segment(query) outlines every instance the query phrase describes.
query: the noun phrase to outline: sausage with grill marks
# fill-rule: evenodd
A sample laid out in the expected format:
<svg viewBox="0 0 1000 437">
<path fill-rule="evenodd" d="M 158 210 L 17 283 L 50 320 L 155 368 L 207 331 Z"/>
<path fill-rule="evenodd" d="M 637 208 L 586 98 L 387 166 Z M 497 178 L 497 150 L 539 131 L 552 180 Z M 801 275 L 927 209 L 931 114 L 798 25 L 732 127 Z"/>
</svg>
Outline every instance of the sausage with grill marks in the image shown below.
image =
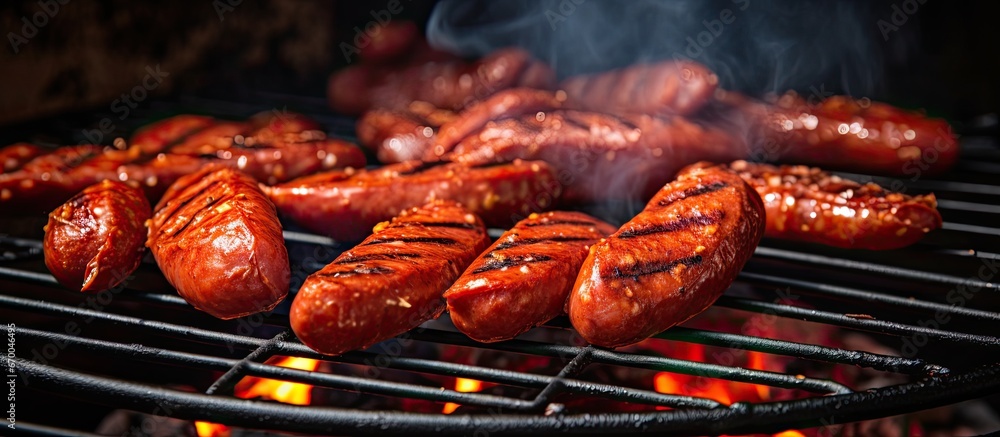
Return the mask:
<svg viewBox="0 0 1000 437">
<path fill-rule="evenodd" d="M 873 183 L 862 184 L 833 175 L 816 168 L 804 166 L 781 166 L 735 161 L 728 166 L 756 190 L 763 200 L 767 219 L 766 236 L 771 237 L 819 243 L 837 247 L 882 250 L 901 248 L 919 241 L 927 233 L 942 226 L 942 219 L 936 208 L 936 197 L 932 194 L 911 196 L 888 191 Z"/>
<path fill-rule="evenodd" d="M 219 318 L 230 319 L 270 310 L 286 297 L 290 281 L 290 268 L 281 228 L 274 206 L 259 189 L 255 180 L 234 170 L 218 166 L 206 166 L 199 171 L 181 178 L 169 188 L 156 207 L 156 211 L 150 222 L 147 244 L 166 278 L 188 302 L 197 308 Z"/>
<path fill-rule="evenodd" d="M 455 283 L 444 293 L 452 321 L 458 329 L 473 339 L 482 342 L 492 342 L 510 339 L 563 313 L 568 294 L 591 245 L 615 231 L 613 226 L 580 212 L 557 211 L 531 215 L 518 223 L 503 235 L 481 256 L 475 260 Z"/>
<path fill-rule="evenodd" d="M 426 102 L 411 102 L 406 109 L 373 109 L 367 112 L 358 120 L 356 130 L 359 142 L 375 152 L 379 161 L 383 163 L 396 163 L 411 160 L 418 160 L 430 153 L 434 145 L 438 127 L 455 119 L 457 114 L 448 110 L 436 108 Z"/>
<path fill-rule="evenodd" d="M 162 152 L 175 143 L 188 136 L 217 123 L 213 118 L 205 116 L 182 114 L 159 121 L 145 126 L 136 131 L 130 138 L 129 146 L 138 148 L 142 154 L 154 154 Z"/>
<path fill-rule="evenodd" d="M 509 163 L 480 166 L 471 166 L 458 163 L 430 163 L 410 161 L 367 171 L 332 171 L 305 177 L 276 186 L 263 188 L 282 214 L 308 229 L 340 240 L 357 241 L 365 237 L 377 223 L 390 219 L 405 209 L 422 205 L 436 199 L 455 200 L 481 217 L 490 226 L 507 227 L 533 212 L 550 208 L 561 193 L 562 187 L 550 166 L 540 161 L 516 161 Z"/>
<path fill-rule="evenodd" d="M 150 205 L 140 189 L 122 182 L 105 180 L 84 190 L 49 214 L 43 245 L 45 264 L 58 281 L 68 288 L 88 292 L 95 292 L 114 287 L 126 279 L 139 265 L 145 250 L 146 230 L 145 222 L 151 217 Z"/>
<path fill-rule="evenodd" d="M 442 293 L 490 242 L 481 219 L 453 202 L 438 201 L 421 207 L 407 210 L 391 221 L 378 226 L 375 233 L 305 280 L 292 304 L 290 315 L 291 327 L 302 342 L 318 352 L 333 355 L 364 348 L 402 333 L 440 314 L 444 308 Z"/>
<path fill-rule="evenodd" d="M 605 240 L 592 246 L 577 278 L 567 306 L 571 322 L 584 339 L 598 346 L 616 347 L 635 343 L 684 321 L 708 308 L 731 283 L 752 254 L 764 232 L 765 222 L 764 208 L 759 196 L 734 172 L 705 163 L 699 163 L 683 169 L 676 180 L 668 184 L 651 199 L 643 211 Z"/>
</svg>

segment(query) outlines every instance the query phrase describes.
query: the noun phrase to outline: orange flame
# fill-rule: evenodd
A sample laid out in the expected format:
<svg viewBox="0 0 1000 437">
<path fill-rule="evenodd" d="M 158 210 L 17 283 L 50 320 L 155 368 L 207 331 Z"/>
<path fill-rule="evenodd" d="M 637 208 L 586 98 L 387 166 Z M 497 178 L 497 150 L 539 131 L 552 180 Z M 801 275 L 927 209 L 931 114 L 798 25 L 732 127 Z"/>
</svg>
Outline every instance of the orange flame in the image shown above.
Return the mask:
<svg viewBox="0 0 1000 437">
<path fill-rule="evenodd" d="M 231 433 L 228 427 L 225 425 L 201 421 L 195 421 L 196 432 L 199 437 L 229 437 Z"/>
<path fill-rule="evenodd" d="M 483 389 L 483 383 L 477 380 L 464 378 L 456 378 L 455 390 L 459 392 L 477 392 Z M 442 412 L 445 414 L 452 414 L 459 406 L 459 404 L 448 402 L 443 408 Z"/>
<path fill-rule="evenodd" d="M 296 405 L 310 405 L 312 385 L 285 381 L 275 380 L 251 376 L 246 376 L 236 386 L 234 390 L 235 396 L 246 399 L 258 398 L 269 399 Z M 296 357 L 272 357 L 267 363 L 278 366 L 302 370 L 313 371 L 319 366 L 319 361 L 313 359 Z M 231 433 L 227 426 L 210 422 L 196 421 L 195 424 L 197 435 L 201 437 L 228 437 Z"/>
<path fill-rule="evenodd" d="M 789 430 L 787 431 L 781 432 L 773 435 L 775 436 L 772 437 L 804 437 L 806 436 L 802 433 L 798 431 L 793 430 Z"/>
<path fill-rule="evenodd" d="M 236 396 L 246 399 L 258 398 L 271 399 L 282 402 L 297 405 L 309 405 L 311 400 L 312 385 L 300 383 L 268 379 L 250 376 L 244 378 L 237 384 L 234 391 Z M 319 361 L 313 359 L 297 357 L 275 357 L 270 360 L 273 365 L 301 370 L 314 371 L 319 366 Z"/>
</svg>

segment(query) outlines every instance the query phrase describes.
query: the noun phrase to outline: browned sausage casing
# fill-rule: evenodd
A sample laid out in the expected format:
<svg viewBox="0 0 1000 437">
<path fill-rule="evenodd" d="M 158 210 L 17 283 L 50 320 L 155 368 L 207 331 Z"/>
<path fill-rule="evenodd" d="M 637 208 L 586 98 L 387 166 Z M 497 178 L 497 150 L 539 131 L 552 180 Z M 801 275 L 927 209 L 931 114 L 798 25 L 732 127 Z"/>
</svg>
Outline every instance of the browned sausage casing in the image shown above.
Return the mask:
<svg viewBox="0 0 1000 437">
<path fill-rule="evenodd" d="M 596 74 L 575 76 L 566 79 L 560 85 L 569 96 L 569 105 L 585 110 L 617 114 L 632 113 L 677 115 L 692 115 L 710 101 L 719 81 L 717 76 L 705 66 L 693 61 L 676 61 L 672 60 L 645 64 L 638 64 L 611 71 Z"/>
<path fill-rule="evenodd" d="M 882 250 L 905 247 L 918 241 L 928 232 L 941 227 L 942 219 L 936 208 L 936 199 L 933 194 L 912 196 L 886 191 L 875 183 L 861 184 L 832 175 L 817 168 L 802 166 L 774 166 L 737 160 L 729 166 L 757 191 L 764 201 L 767 221 L 766 236 L 771 237 L 819 243 L 837 247 Z"/>
<path fill-rule="evenodd" d="M 380 225 L 375 233 L 319 271 L 309 276 L 303 284 L 292 305 L 290 315 L 291 327 L 302 342 L 317 351 L 326 354 L 337 354 L 364 348 L 402 333 L 440 314 L 445 307 L 441 294 L 488 244 L 486 229 L 478 217 L 453 202 L 440 201 L 406 211 L 389 223 Z"/>
<path fill-rule="evenodd" d="M 105 180 L 84 190 L 49 214 L 43 246 L 46 266 L 60 283 L 69 288 L 87 292 L 101 291 L 118 285 L 138 267 L 145 249 L 146 230 L 145 223 L 151 216 L 151 208 L 141 190 L 121 182 Z"/>
<path fill-rule="evenodd" d="M 584 339 L 598 346 L 614 347 L 632 344 L 684 321 L 708 308 L 731 283 L 752 254 L 764 232 L 764 209 L 760 197 L 734 172 L 700 163 L 681 170 L 677 180 L 668 184 L 652 198 L 642 212 L 605 240 L 594 245 L 583 265 L 568 302 L 568 312 L 573 325 Z"/>
<path fill-rule="evenodd" d="M 0 149 L 0 174 L 16 170 L 31 160 L 45 153 L 44 149 L 33 144 L 27 143 L 15 143 Z"/>
<path fill-rule="evenodd" d="M 259 189 L 255 180 L 235 170 L 209 165 L 197 172 L 181 178 L 169 188 L 157 206 L 150 224 L 147 244 L 166 278 L 188 302 L 197 308 L 219 318 L 230 319 L 272 309 L 286 296 L 290 281 L 290 270 L 287 252 L 275 208 Z"/>
<path fill-rule="evenodd" d="M 583 213 L 557 211 L 531 215 L 501 236 L 485 253 L 474 261 L 444 295 L 452 321 L 458 329 L 473 339 L 482 342 L 492 342 L 510 339 L 563 313 L 570 290 L 591 245 L 615 231 L 613 226 Z"/>
<path fill-rule="evenodd" d="M 481 217 L 490 226 L 507 227 L 534 212 L 550 208 L 563 189 L 550 166 L 540 161 L 518 162 L 481 166 L 470 166 L 458 163 L 425 163 L 418 161 L 409 161 L 368 171 L 342 171 L 321 173 L 291 181 L 281 185 L 263 188 L 282 214 L 308 229 L 340 240 L 357 241 L 367 236 L 374 225 L 398 215 L 404 209 L 422 205 L 437 199 L 457 201 Z"/>
</svg>

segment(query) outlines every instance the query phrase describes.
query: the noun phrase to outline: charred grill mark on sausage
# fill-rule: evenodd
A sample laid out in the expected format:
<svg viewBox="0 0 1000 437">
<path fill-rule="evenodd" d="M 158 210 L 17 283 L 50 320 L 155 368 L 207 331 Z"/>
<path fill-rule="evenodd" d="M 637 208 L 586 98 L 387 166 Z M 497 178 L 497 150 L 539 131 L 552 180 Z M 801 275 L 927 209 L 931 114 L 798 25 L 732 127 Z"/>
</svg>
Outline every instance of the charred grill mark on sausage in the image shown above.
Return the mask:
<svg viewBox="0 0 1000 437">
<path fill-rule="evenodd" d="M 530 238 L 520 239 L 512 241 L 508 241 L 501 243 L 494 248 L 494 251 L 506 249 L 520 246 L 550 242 L 569 242 L 591 240 L 594 238 L 590 237 L 563 236 L 556 236 L 548 238 Z"/>
<path fill-rule="evenodd" d="M 489 257 L 485 265 L 473 270 L 472 274 L 477 274 L 533 263 L 551 261 L 552 257 L 540 254 L 536 255 L 497 256 L 494 251 L 486 255 Z"/>
<path fill-rule="evenodd" d="M 377 253 L 373 254 L 370 254 L 354 256 L 348 256 L 342 259 L 335 260 L 332 264 L 349 264 L 375 260 L 391 260 L 414 259 L 421 258 L 421 255 L 416 253 Z"/>
<path fill-rule="evenodd" d="M 697 186 L 669 196 L 657 202 L 660 207 L 668 206 L 678 201 L 718 191 L 729 185 L 725 182 L 721 181 L 717 181 L 710 184 Z"/>
<path fill-rule="evenodd" d="M 394 237 L 390 238 L 379 238 L 368 241 L 362 244 L 364 246 L 394 243 L 426 243 L 451 246 L 457 244 L 456 240 L 448 238 L 424 237 Z"/>
<path fill-rule="evenodd" d="M 640 277 L 672 271 L 676 266 L 683 265 L 688 267 L 702 264 L 703 259 L 701 255 L 697 255 L 689 257 L 668 261 L 637 262 L 627 266 L 615 266 L 610 275 L 601 275 L 605 278 L 621 279 L 630 278 L 635 281 L 638 281 Z"/>
<path fill-rule="evenodd" d="M 527 227 L 534 227 L 551 226 L 562 225 L 585 226 L 596 226 L 596 223 L 588 221 L 566 220 L 545 220 L 547 221 L 530 222 L 522 224 Z"/>
<path fill-rule="evenodd" d="M 360 275 L 380 275 L 393 273 L 395 270 L 391 268 L 383 266 L 370 266 L 360 265 L 349 270 L 343 271 L 316 273 L 317 276 L 326 277 L 342 277 Z"/>
<path fill-rule="evenodd" d="M 207 203 L 198 210 L 198 212 L 188 217 L 186 222 L 176 231 L 171 235 L 175 237 L 189 227 L 197 218 L 202 216 L 210 212 L 212 206 L 219 202 L 223 197 L 215 198 L 210 196 Z"/>
<path fill-rule="evenodd" d="M 693 216 L 682 217 L 674 221 L 636 229 L 625 230 L 618 234 L 618 237 L 624 239 L 637 237 L 660 233 L 675 232 L 684 230 L 693 226 L 705 226 L 719 223 L 724 217 L 724 212 L 720 210 L 716 210 L 706 214 L 701 214 Z"/>
<path fill-rule="evenodd" d="M 188 203 L 200 197 L 196 194 L 192 194 L 183 200 L 170 211 L 168 215 L 162 218 L 162 223 L 167 223 L 180 211 L 186 207 Z M 209 192 L 216 186 L 220 184 L 220 180 L 214 180 L 198 191 L 203 192 Z M 172 206 L 169 202 L 168 202 L 160 211 Z M 190 186 L 177 190 L 179 194 L 191 186 Z"/>
<path fill-rule="evenodd" d="M 402 222 L 395 225 L 397 227 L 410 227 L 414 226 L 447 228 L 470 229 L 475 229 L 475 223 L 461 222 Z"/>
</svg>

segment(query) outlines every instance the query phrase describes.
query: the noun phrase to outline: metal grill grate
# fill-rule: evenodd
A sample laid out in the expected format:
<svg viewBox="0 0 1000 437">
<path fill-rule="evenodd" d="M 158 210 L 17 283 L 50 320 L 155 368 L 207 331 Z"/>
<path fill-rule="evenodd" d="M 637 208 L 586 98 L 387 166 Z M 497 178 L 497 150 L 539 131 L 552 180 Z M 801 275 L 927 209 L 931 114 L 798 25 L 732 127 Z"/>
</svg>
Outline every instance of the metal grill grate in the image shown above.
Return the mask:
<svg viewBox="0 0 1000 437">
<path fill-rule="evenodd" d="M 481 345 L 456 332 L 447 321 L 431 322 L 386 344 L 336 357 L 320 356 L 295 340 L 288 327 L 287 304 L 272 313 L 224 323 L 196 311 L 167 287 L 148 259 L 126 290 L 92 306 L 84 295 L 60 289 L 41 263 L 40 240 L 2 236 L 0 318 L 17 319 L 16 339 L 30 346 L 58 345 L 57 356 L 49 359 L 20 353 L 14 363 L 29 388 L 115 407 L 192 420 L 205 420 L 249 428 L 322 433 L 444 432 L 451 433 L 555 431 L 599 432 L 627 429 L 670 434 L 698 434 L 771 432 L 883 417 L 984 396 L 1000 391 L 1000 297 L 995 279 L 998 255 L 994 252 L 1000 245 L 1000 185 L 990 185 L 1000 171 L 1000 152 L 994 141 L 965 140 L 962 165 L 945 180 L 922 178 L 904 183 L 912 193 L 932 191 L 938 195 L 946 226 L 912 248 L 888 252 L 857 252 L 765 239 L 736 283 L 714 307 L 833 326 L 845 332 L 863 332 L 902 353 L 879 354 L 783 339 L 683 327 L 663 332 L 652 341 L 688 343 L 787 357 L 810 365 L 862 367 L 904 376 L 906 381 L 857 392 L 828 378 L 665 357 L 631 349 L 609 350 L 574 343 L 566 318 L 555 320 L 522 339 Z M 464 405 L 467 410 L 451 415 L 315 405 L 304 407 L 234 398 L 234 385 L 245 376 L 301 382 L 343 393 Z M 592 378 L 586 371 L 597 367 L 665 372 L 763 385 L 800 394 L 796 400 L 726 405 L 708 398 L 673 394 Z M 293 284 L 332 259 L 343 248 L 325 237 L 289 230 L 285 234 L 293 264 Z M 552 372 L 527 371 L 490 363 L 460 364 L 421 351 L 429 346 L 493 354 L 510 361 L 538 356 L 556 364 Z M 154 104 L 146 115 L 185 110 L 240 116 L 271 107 L 191 98 Z M 135 377 L 121 368 L 145 365 L 178 369 L 176 374 L 209 372 L 214 378 L 189 382 L 199 393 L 186 392 L 171 384 Z M 261 95 L 257 101 L 286 102 L 327 124 L 335 135 L 351 137 L 354 121 L 323 114 L 323 100 Z M 320 359 L 335 369 L 312 372 L 264 364 L 273 355 Z M 464 393 L 441 386 L 457 376 L 502 385 L 503 391 Z M 586 414 L 564 411 L 564 399 L 591 399 L 612 404 L 612 412 Z M 657 411 L 627 412 L 626 405 L 669 407 Z M 124 363 L 104 370 L 86 360 Z M 18 423 L 21 428 L 43 432 L 49 427 Z M 70 322 L 83 329 L 67 329 Z"/>
</svg>

